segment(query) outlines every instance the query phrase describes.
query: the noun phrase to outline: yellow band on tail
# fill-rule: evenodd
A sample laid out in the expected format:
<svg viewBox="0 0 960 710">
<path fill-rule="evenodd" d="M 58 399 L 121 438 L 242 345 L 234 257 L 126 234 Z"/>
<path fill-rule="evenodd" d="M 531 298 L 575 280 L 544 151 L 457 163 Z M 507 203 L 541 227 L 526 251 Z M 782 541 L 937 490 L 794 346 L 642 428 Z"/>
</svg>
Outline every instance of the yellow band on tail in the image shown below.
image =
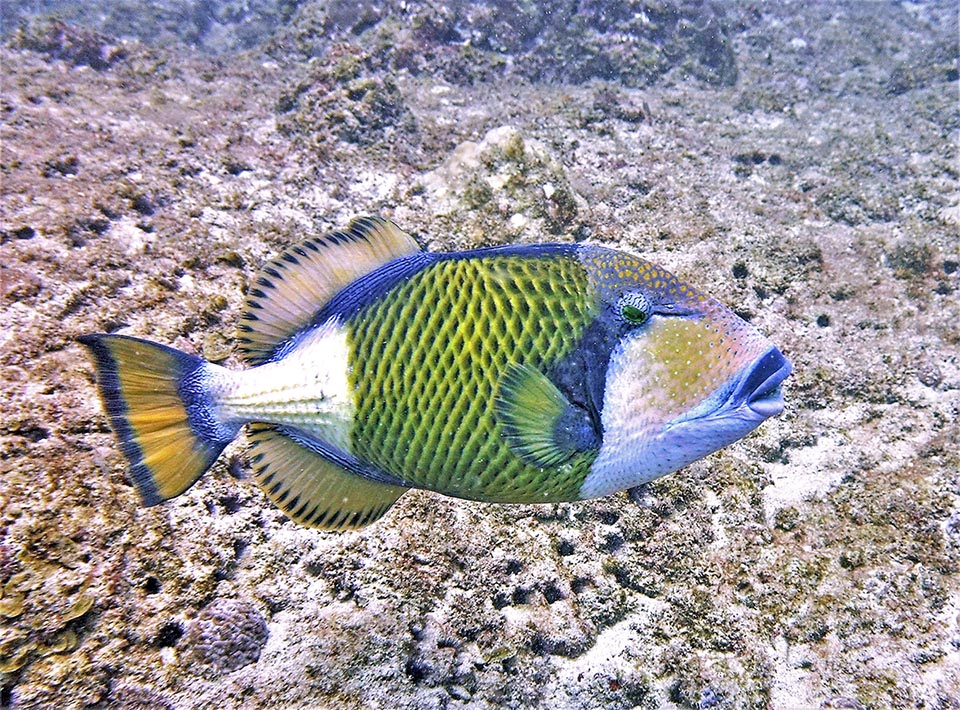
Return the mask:
<svg viewBox="0 0 960 710">
<path fill-rule="evenodd" d="M 101 398 L 112 425 L 120 440 L 121 448 L 131 466 L 131 477 L 145 505 L 154 505 L 182 493 L 212 465 L 223 449 L 238 433 L 240 425 L 225 425 L 216 420 L 205 386 L 206 364 L 201 359 L 174 349 L 147 341 L 124 336 L 98 334 L 80 337 L 79 341 L 90 349 L 97 367 Z"/>
</svg>

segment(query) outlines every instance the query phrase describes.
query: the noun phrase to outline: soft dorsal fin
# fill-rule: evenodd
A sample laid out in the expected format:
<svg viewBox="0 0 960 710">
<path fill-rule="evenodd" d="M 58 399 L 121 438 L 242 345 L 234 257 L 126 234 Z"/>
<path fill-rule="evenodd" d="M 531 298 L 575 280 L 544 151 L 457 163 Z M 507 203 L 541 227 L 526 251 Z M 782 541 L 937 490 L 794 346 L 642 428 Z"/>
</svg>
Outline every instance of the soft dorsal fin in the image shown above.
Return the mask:
<svg viewBox="0 0 960 710">
<path fill-rule="evenodd" d="M 251 286 L 238 330 L 238 349 L 247 364 L 256 365 L 266 362 L 279 345 L 310 324 L 316 313 L 337 293 L 349 284 L 394 259 L 420 251 L 420 247 L 411 236 L 389 221 L 379 217 L 364 217 L 353 220 L 346 230 L 312 238 L 290 248 L 265 265 Z"/>
<path fill-rule="evenodd" d="M 256 481 L 272 501 L 289 517 L 300 524 L 327 530 L 343 530 L 359 528 L 378 520 L 408 488 L 376 482 L 348 471 L 296 442 L 271 425 L 251 424 L 249 428 L 250 456 Z"/>
<path fill-rule="evenodd" d="M 501 379 L 495 403 L 495 414 L 503 429 L 503 435 L 509 448 L 524 462 L 543 469 L 562 464 L 579 452 L 600 449 L 600 437 L 586 411 L 572 403 L 545 374 L 532 367 L 516 364 L 509 367 Z"/>
</svg>

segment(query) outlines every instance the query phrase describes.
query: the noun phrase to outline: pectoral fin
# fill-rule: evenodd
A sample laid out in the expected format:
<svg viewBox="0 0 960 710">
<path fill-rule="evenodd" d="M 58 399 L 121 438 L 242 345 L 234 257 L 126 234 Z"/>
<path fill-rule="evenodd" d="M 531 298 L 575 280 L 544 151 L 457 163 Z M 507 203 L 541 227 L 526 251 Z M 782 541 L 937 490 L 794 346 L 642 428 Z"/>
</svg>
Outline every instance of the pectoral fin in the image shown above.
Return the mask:
<svg viewBox="0 0 960 710">
<path fill-rule="evenodd" d="M 549 378 L 537 369 L 524 365 L 512 365 L 501 379 L 495 405 L 496 416 L 503 428 L 503 434 L 509 448 L 525 462 L 543 469 L 562 464 L 579 452 L 600 449 L 600 435 L 586 411 L 570 402 Z"/>
</svg>

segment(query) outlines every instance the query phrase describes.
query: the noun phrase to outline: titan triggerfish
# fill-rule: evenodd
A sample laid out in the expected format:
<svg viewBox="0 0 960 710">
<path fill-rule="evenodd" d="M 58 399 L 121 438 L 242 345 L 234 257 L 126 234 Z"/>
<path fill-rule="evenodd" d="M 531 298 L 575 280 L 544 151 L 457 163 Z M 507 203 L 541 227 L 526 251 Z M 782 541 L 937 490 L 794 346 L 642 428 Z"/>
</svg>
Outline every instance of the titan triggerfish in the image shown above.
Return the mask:
<svg viewBox="0 0 960 710">
<path fill-rule="evenodd" d="M 92 334 L 79 339 L 93 352 L 103 404 L 144 505 L 154 505 L 184 492 L 209 468 L 246 425 L 249 461 L 257 484 L 284 513 L 301 524 L 329 530 L 357 528 L 377 520 L 411 487 L 461 498 L 500 503 L 541 503 L 589 499 L 636 486 L 676 470 L 740 438 L 785 407 L 780 387 L 792 367 L 772 342 L 729 309 L 654 264 L 626 253 L 584 244 L 517 245 L 446 253 L 425 253 L 411 236 L 381 217 L 355 219 L 346 230 L 308 239 L 267 264 L 250 288 L 240 320 L 237 349 L 248 369 L 232 370 L 160 344 L 117 334 Z"/>
</svg>

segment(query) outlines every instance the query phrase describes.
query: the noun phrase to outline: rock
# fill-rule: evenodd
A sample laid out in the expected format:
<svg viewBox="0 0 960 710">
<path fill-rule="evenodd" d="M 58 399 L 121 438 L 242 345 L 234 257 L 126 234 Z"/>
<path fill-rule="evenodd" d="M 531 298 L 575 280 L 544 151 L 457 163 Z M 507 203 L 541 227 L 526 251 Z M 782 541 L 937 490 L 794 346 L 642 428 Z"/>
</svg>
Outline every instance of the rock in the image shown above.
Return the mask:
<svg viewBox="0 0 960 710">
<path fill-rule="evenodd" d="M 539 141 L 525 137 L 515 127 L 503 126 L 489 131 L 479 143 L 467 141 L 459 145 L 440 168 L 424 176 L 423 180 L 435 213 L 460 221 L 463 229 L 482 243 L 499 243 L 522 236 L 536 235 L 542 232 L 552 235 L 570 234 L 575 231 L 586 207 L 584 200 L 573 191 L 558 159 Z"/>
<path fill-rule="evenodd" d="M 202 610 L 200 614 L 187 625 L 187 629 L 177 646 L 183 649 L 181 656 L 182 662 L 201 666 L 205 675 L 215 677 L 241 668 L 258 660 L 262 648 L 266 643 L 269 633 L 265 620 L 258 610 L 249 602 L 231 599 L 218 599 Z"/>
</svg>

